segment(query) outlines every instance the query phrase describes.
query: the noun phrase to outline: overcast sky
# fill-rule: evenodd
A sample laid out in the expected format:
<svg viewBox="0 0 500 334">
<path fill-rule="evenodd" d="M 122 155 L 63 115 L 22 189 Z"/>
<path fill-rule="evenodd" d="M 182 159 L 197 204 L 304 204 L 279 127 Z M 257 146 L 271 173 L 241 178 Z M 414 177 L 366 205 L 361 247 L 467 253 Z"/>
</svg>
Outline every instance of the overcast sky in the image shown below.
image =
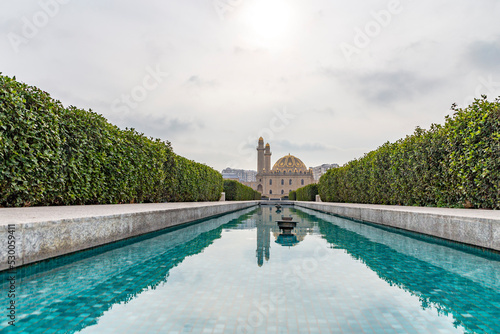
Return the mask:
<svg viewBox="0 0 500 334">
<path fill-rule="evenodd" d="M 345 163 L 389 141 L 394 141 L 413 132 L 416 126 L 428 128 L 431 123 L 443 123 L 452 103 L 462 106 L 481 94 L 487 94 L 490 99 L 500 95 L 500 0 L 349 1 L 327 0 L 163 0 L 152 1 L 108 0 L 72 0 L 14 1 L 0 0 L 0 72 L 46 91 L 64 104 L 93 110 L 121 128 L 133 127 L 148 135 L 170 141 L 176 153 L 221 170 L 226 167 L 256 169 L 256 144 L 260 135 L 271 145 L 273 163 L 280 157 L 289 153 L 301 158 L 308 167 L 325 163 Z"/>
</svg>

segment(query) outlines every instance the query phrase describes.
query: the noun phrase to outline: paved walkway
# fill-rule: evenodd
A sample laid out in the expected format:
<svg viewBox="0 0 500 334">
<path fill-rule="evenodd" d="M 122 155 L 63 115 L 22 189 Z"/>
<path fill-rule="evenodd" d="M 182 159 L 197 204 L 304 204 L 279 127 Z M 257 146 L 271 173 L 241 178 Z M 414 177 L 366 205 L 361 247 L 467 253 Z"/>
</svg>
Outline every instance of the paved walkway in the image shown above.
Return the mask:
<svg viewBox="0 0 500 334">
<path fill-rule="evenodd" d="M 481 247 L 500 251 L 500 210 L 494 210 L 457 209 L 445 208 L 376 205 L 331 203 L 319 202 L 298 202 L 297 206 L 325 212 L 360 220 L 389 226 L 442 238 Z"/>
<path fill-rule="evenodd" d="M 51 206 L 37 207 L 15 208 L 0 208 L 0 226 L 15 223 L 26 223 L 56 221 L 66 219 L 109 216 L 127 214 L 191 208 L 197 208 L 204 207 L 225 205 L 240 202 L 234 201 L 229 201 L 225 202 L 192 202 L 170 203 L 123 204 L 111 205 L 88 205 L 66 206 Z"/>
<path fill-rule="evenodd" d="M 315 202 L 313 203 L 324 204 L 331 206 L 365 209 L 374 209 L 394 211 L 416 213 L 420 213 L 437 215 L 459 217 L 476 218 L 487 219 L 500 220 L 500 210 L 471 209 L 451 208 L 422 207 L 412 206 L 381 205 L 365 204 L 339 203 L 319 202 Z"/>
<path fill-rule="evenodd" d="M 198 207 L 224 205 L 224 203 L 237 203 L 228 201 L 229 202 L 197 202 L 163 203 L 129 204 L 107 205 L 87 205 L 65 206 L 32 207 L 22 208 L 0 208 L 0 225 L 5 225 L 11 223 L 27 223 L 79 218 L 89 217 L 110 216 L 118 214 L 127 214 Z M 360 204 L 338 203 L 333 203 L 321 202 L 321 204 L 344 207 L 357 208 L 375 209 L 406 212 L 423 213 L 445 216 L 476 218 L 500 220 L 500 210 L 465 209 L 421 207 Z M 265 200 L 263 204 L 267 204 Z"/>
</svg>

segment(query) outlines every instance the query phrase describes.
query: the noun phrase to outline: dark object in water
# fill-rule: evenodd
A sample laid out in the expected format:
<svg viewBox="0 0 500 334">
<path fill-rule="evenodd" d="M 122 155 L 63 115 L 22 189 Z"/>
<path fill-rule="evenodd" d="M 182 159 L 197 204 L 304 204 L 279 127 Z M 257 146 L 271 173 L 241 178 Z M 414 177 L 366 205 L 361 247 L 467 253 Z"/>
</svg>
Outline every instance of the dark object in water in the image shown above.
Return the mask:
<svg viewBox="0 0 500 334">
<path fill-rule="evenodd" d="M 278 226 L 282 232 L 282 233 L 287 235 L 291 234 L 291 231 L 295 228 L 297 223 L 295 222 L 293 222 L 293 217 L 286 217 L 282 216 L 282 220 L 278 220 L 277 222 Z"/>
<path fill-rule="evenodd" d="M 283 246 L 291 247 L 295 245 L 299 242 L 296 235 L 294 234 L 280 234 L 275 242 Z"/>
</svg>

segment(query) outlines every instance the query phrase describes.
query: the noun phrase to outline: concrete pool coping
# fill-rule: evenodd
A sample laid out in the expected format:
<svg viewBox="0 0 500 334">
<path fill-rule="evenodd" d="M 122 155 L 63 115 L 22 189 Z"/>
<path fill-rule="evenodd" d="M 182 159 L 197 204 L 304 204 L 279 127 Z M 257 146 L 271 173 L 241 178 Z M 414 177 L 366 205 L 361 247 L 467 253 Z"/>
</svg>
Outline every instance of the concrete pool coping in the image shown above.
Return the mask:
<svg viewBox="0 0 500 334">
<path fill-rule="evenodd" d="M 297 202 L 293 204 L 298 207 L 302 207 L 328 213 L 361 221 L 383 225 L 466 244 L 499 252 L 500 248 L 500 210 L 465 209 L 445 208 L 399 206 L 339 203 L 313 202 Z"/>
<path fill-rule="evenodd" d="M 0 239 L 4 240 L 0 249 L 0 270 L 10 269 L 9 260 L 14 260 L 16 267 L 99 246 L 113 242 L 172 227 L 208 218 L 251 207 L 257 205 L 259 201 L 235 201 L 233 202 L 201 202 L 100 205 L 47 207 L 9 208 L 0 208 Z M 14 240 L 16 244 L 8 244 L 7 240 Z M 8 239 L 10 234 L 16 239 Z"/>
<path fill-rule="evenodd" d="M 15 230 L 11 233 L 15 238 L 15 263 L 16 267 L 67 254 L 144 234 L 251 207 L 260 204 L 266 205 L 281 204 L 307 208 L 367 222 L 384 225 L 493 250 L 500 251 L 500 211 L 486 210 L 416 207 L 337 203 L 284 201 L 273 203 L 269 201 L 230 201 L 224 202 L 157 203 L 145 204 L 100 205 L 16 208 L 0 208 L 0 239 L 5 240 L 0 249 L 0 270 L 9 269 L 8 260 L 9 247 L 7 243 L 9 232 L 9 224 L 15 224 Z"/>
</svg>

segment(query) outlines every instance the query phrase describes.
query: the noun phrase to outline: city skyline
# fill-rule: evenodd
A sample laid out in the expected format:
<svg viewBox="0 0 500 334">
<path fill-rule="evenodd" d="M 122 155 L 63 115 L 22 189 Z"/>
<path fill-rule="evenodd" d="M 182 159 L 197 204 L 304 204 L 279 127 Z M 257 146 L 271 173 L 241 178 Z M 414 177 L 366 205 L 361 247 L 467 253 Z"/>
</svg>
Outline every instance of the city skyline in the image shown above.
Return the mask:
<svg viewBox="0 0 500 334">
<path fill-rule="evenodd" d="M 230 167 L 225 167 L 221 172 L 224 179 L 237 179 L 241 182 L 251 182 L 256 181 L 257 170 L 252 169 L 247 170 L 245 169 L 234 169 Z M 335 163 L 330 164 L 326 163 L 321 165 L 312 167 L 314 179 L 317 182 L 321 176 L 328 170 L 332 168 L 336 168 L 340 166 Z"/>
<path fill-rule="evenodd" d="M 482 93 L 493 99 L 500 94 L 500 26 L 496 23 L 500 13 L 500 4 L 492 0 L 479 2 L 459 1 L 452 2 L 368 1 L 352 3 L 321 0 L 310 2 L 275 0 L 212 0 L 188 2 L 152 1 L 142 4 L 134 2 L 44 0 L 37 2 L 6 2 L 0 15 L 1 40 L 0 72 L 46 91 L 67 106 L 72 105 L 97 112 L 121 128 L 132 127 L 146 135 L 170 141 L 177 154 L 221 170 L 227 167 L 239 169 L 255 169 L 255 138 L 262 136 L 273 145 L 273 159 L 290 153 L 300 158 L 310 167 L 332 162 L 341 165 L 374 149 L 386 142 L 403 138 L 419 126 L 427 129 L 431 123 L 443 123 L 453 102 L 463 108 Z"/>
<path fill-rule="evenodd" d="M 264 147 L 264 138 L 260 137 L 258 141 L 257 151 L 261 150 L 261 156 L 258 155 L 256 163 L 256 169 L 240 169 L 228 167 L 224 168 L 221 172 L 224 179 L 230 179 L 237 180 L 247 185 L 253 186 L 250 183 L 257 182 L 258 173 L 274 171 L 278 166 L 277 166 L 282 159 L 287 159 L 288 156 L 298 160 L 302 165 L 303 163 L 299 158 L 289 153 L 284 156 L 279 156 L 274 159 L 272 158 L 273 154 L 270 143 L 266 143 Z M 319 178 L 330 169 L 339 167 L 338 163 L 324 163 L 317 166 L 309 166 L 305 163 L 305 168 L 311 171 L 314 181 L 319 181 Z"/>
</svg>

